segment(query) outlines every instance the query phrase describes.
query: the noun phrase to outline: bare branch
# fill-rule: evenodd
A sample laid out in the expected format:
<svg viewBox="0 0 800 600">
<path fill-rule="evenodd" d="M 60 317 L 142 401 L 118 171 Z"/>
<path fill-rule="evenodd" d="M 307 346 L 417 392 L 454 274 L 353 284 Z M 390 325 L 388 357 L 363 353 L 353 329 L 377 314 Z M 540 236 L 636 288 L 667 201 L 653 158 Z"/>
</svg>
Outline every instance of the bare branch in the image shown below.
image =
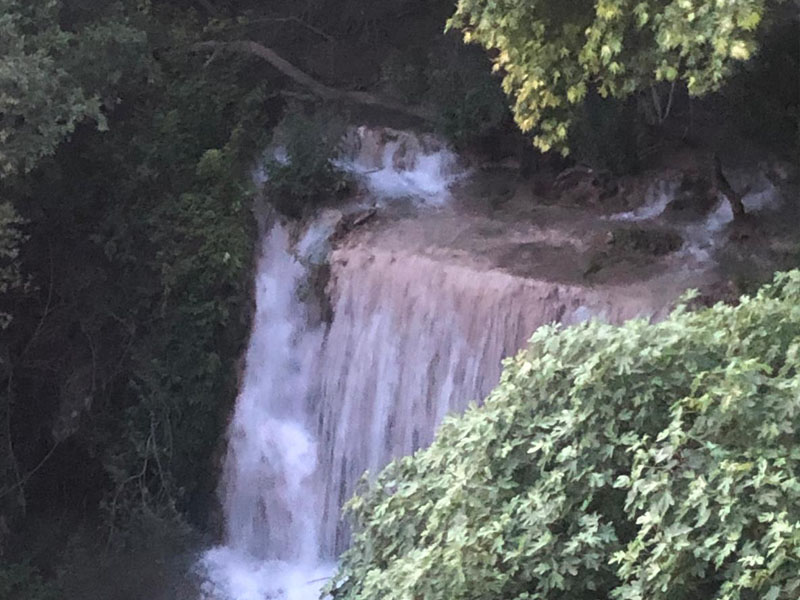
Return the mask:
<svg viewBox="0 0 800 600">
<path fill-rule="evenodd" d="M 676 84 L 676 82 L 674 79 L 671 84 L 668 98 L 668 102 L 663 116 L 662 123 L 669 117 L 673 103 Z"/>
<path fill-rule="evenodd" d="M 288 22 L 297 24 L 311 32 L 323 38 L 327 41 L 332 42 L 336 41 L 333 37 L 321 29 L 308 23 L 296 16 L 289 16 L 287 17 L 266 17 L 254 19 L 251 19 L 244 23 L 235 24 L 239 26 L 244 27 L 260 23 L 286 23 Z"/>
<path fill-rule="evenodd" d="M 412 116 L 427 121 L 433 120 L 433 113 L 421 106 L 408 106 L 369 92 L 343 90 L 331 87 L 318 81 L 283 58 L 270 48 L 253 41 L 241 40 L 242 41 L 223 42 L 209 41 L 197 43 L 192 46 L 192 50 L 197 52 L 206 51 L 214 51 L 219 48 L 229 51 L 253 55 L 266 61 L 279 71 L 310 91 L 318 97 L 331 101 L 341 101 L 383 108 Z"/>
<path fill-rule="evenodd" d="M 736 192 L 723 172 L 722 164 L 718 154 L 714 154 L 715 178 L 716 189 L 723 194 L 727 199 L 731 207 L 735 221 L 741 221 L 745 215 L 745 211 L 742 199 L 742 195 Z"/>
</svg>

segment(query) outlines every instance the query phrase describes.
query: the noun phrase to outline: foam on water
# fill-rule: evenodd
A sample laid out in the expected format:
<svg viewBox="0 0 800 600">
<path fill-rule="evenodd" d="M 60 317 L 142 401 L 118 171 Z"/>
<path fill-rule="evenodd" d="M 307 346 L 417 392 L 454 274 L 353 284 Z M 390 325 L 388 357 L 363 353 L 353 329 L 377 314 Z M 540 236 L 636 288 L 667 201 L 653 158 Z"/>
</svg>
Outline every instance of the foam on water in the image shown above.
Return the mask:
<svg viewBox="0 0 800 600">
<path fill-rule="evenodd" d="M 251 600 L 283 599 L 288 600 L 318 600 L 322 588 L 329 577 L 333 574 L 335 566 L 331 564 L 320 563 L 314 564 L 301 564 L 278 561 L 265 561 L 237 551 L 229 547 L 217 547 L 207 552 L 202 559 L 201 568 L 208 581 L 203 587 L 204 596 L 212 599 Z"/>
<path fill-rule="evenodd" d="M 319 578 L 320 568 L 319 553 L 317 505 L 312 476 L 317 466 L 317 446 L 306 425 L 306 401 L 322 342 L 322 330 L 309 325 L 304 305 L 297 298 L 297 290 L 306 275 L 306 269 L 290 254 L 288 233 L 276 223 L 264 239 L 256 280 L 256 311 L 247 352 L 243 382 L 229 430 L 228 452 L 224 466 L 222 488 L 226 546 L 208 551 L 199 565 L 207 580 L 208 598 L 223 600 L 261 600 L 280 597 L 289 600 L 315 597 L 321 586 L 305 583 Z"/>
<path fill-rule="evenodd" d="M 660 180 L 649 188 L 646 193 L 645 202 L 639 207 L 631 211 L 613 214 L 607 218 L 610 220 L 635 222 L 653 219 L 663 214 L 669 204 L 674 199 L 679 186 L 677 182 L 666 180 Z"/>
<path fill-rule="evenodd" d="M 356 175 L 363 180 L 368 190 L 380 201 L 404 198 L 412 198 L 428 204 L 437 205 L 445 202 L 450 198 L 449 187 L 466 174 L 466 170 L 460 166 L 458 156 L 437 138 L 426 135 L 417 135 L 386 129 L 373 129 L 358 127 L 350 136 L 351 146 L 337 162 L 337 166 Z"/>
</svg>

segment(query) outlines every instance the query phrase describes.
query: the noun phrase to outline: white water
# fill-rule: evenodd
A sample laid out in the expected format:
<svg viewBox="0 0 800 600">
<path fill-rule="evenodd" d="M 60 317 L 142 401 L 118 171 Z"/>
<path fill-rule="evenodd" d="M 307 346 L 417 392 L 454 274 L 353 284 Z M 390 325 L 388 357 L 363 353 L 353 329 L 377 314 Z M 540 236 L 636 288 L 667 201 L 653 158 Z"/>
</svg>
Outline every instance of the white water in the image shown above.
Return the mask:
<svg viewBox="0 0 800 600">
<path fill-rule="evenodd" d="M 321 394 L 315 413 L 319 444 L 322 505 L 320 541 L 325 555 L 335 555 L 347 546 L 350 527 L 339 518 L 339 507 L 352 495 L 364 470 L 374 474 L 393 458 L 406 455 L 429 445 L 439 424 L 447 413 L 463 411 L 469 403 L 481 401 L 500 379 L 501 359 L 519 350 L 537 327 L 554 321 L 568 323 L 599 316 L 616 323 L 641 314 L 651 314 L 667 300 L 663 295 L 651 295 L 645 290 L 597 290 L 526 279 L 496 270 L 480 271 L 474 267 L 366 245 L 337 249 L 332 256 L 334 318 L 329 331 L 321 367 Z"/>
<path fill-rule="evenodd" d="M 680 229 L 684 244 L 679 254 L 684 260 L 688 260 L 687 266 L 705 267 L 714 262 L 714 252 L 721 244 L 725 227 L 733 221 L 733 214 L 730 204 L 724 196 L 720 196 L 713 209 L 700 221 L 683 224 Z M 679 182 L 672 180 L 661 180 L 652 185 L 648 190 L 643 204 L 632 211 L 617 213 L 608 217 L 609 220 L 633 222 L 655 220 L 662 216 L 670 204 L 676 197 L 680 187 Z M 778 189 L 761 173 L 754 176 L 750 174 L 743 176 L 738 174 L 733 183 L 740 189 L 746 188 L 748 182 L 755 182 L 755 189 L 750 189 L 742 198 L 742 202 L 748 215 L 767 210 L 775 210 L 780 204 L 780 195 Z"/>
<path fill-rule="evenodd" d="M 348 419 L 319 420 L 328 407 L 340 402 L 338 396 L 327 399 L 337 377 L 371 378 L 372 364 L 342 366 L 334 357 L 349 355 L 334 336 L 329 336 L 326 346 L 324 329 L 312 325 L 297 292 L 306 281 L 309 273 L 293 251 L 309 264 L 319 264 L 327 257 L 328 239 L 338 222 L 325 212 L 292 249 L 287 231 L 279 224 L 274 224 L 264 237 L 255 286 L 256 311 L 246 357 L 244 376 L 228 435 L 228 450 L 223 471 L 222 491 L 226 543 L 205 553 L 197 568 L 204 581 L 201 587 L 203 599 L 214 600 L 317 599 L 325 579 L 333 573 L 332 561 L 345 542 L 336 543 L 339 510 L 347 497 L 337 497 L 335 504 L 322 506 L 331 489 L 352 494 L 352 486 L 341 486 L 330 462 L 318 467 L 318 456 L 328 456 L 329 448 L 319 448 L 318 440 L 329 443 L 334 427 L 340 427 L 333 437 L 369 435 L 375 441 L 392 433 L 374 428 L 368 433 L 341 427 L 357 417 L 348 413 Z M 433 139 L 383 129 L 380 134 L 362 128 L 356 131 L 356 145 L 350 148 L 350 156 L 341 165 L 362 176 L 376 202 L 406 197 L 428 204 L 446 201 L 450 184 L 458 175 L 455 155 Z M 383 340 L 366 335 L 374 360 L 383 350 Z M 390 457 L 380 454 L 368 465 L 376 469 L 384 465 Z M 266 176 L 263 169 L 255 169 L 254 181 L 264 183 Z M 317 436 L 312 434 L 308 423 L 317 423 Z M 391 386 L 397 374 L 385 377 Z M 477 373 L 479 365 L 474 361 L 470 369 Z M 419 367 L 409 356 L 408 364 Z M 360 460 L 352 463 L 362 470 Z"/>
<path fill-rule="evenodd" d="M 629 221 L 635 222 L 647 220 L 655 218 L 663 214 L 670 203 L 674 199 L 679 187 L 678 182 L 666 180 L 661 180 L 648 188 L 645 198 L 645 202 L 639 207 L 631 211 L 619 213 L 610 216 L 608 220 Z"/>
<path fill-rule="evenodd" d="M 685 240 L 681 253 L 684 258 L 691 258 L 701 265 L 713 262 L 714 251 L 722 244 L 724 228 L 734 220 L 733 211 L 727 199 L 723 196 L 719 200 L 703 221 L 685 225 L 682 233 Z M 774 210 L 780 206 L 780 195 L 776 187 L 762 175 L 746 179 L 750 181 L 754 181 L 757 185 L 755 190 L 751 190 L 743 196 L 741 200 L 747 214 L 754 214 L 763 211 Z M 744 182 L 738 183 L 739 190 L 745 187 Z"/>
<path fill-rule="evenodd" d="M 330 568 L 320 563 L 317 507 L 313 476 L 316 470 L 317 445 L 306 426 L 306 403 L 322 342 L 323 331 L 309 326 L 303 306 L 297 299 L 296 292 L 305 275 L 305 268 L 290 254 L 288 234 L 276 223 L 265 237 L 258 267 L 255 290 L 256 312 L 246 358 L 244 377 L 229 432 L 229 447 L 224 467 L 223 486 L 225 525 L 225 546 L 211 550 L 203 558 L 201 566 L 208 580 L 203 589 L 207 597 L 234 600 L 260 600 L 279 596 L 294 600 L 317 599 L 322 578 L 330 573 Z"/>
<path fill-rule="evenodd" d="M 517 350 L 538 326 L 555 321 L 569 323 L 600 315 L 612 323 L 643 314 L 653 315 L 669 306 L 670 296 L 651 289 L 595 289 L 531 280 L 505 273 L 365 244 L 340 248 L 332 254 L 330 295 L 334 318 L 325 330 L 312 324 L 296 293 L 309 273 L 293 252 L 303 257 L 304 263 L 317 265 L 330 249 L 326 240 L 338 223 L 327 212 L 308 228 L 293 251 L 286 230 L 275 224 L 265 236 L 256 280 L 256 310 L 242 385 L 231 424 L 222 485 L 226 545 L 208 551 L 200 562 L 205 600 L 315 599 L 339 552 L 346 547 L 351 532 L 339 513 L 365 469 L 374 474 L 390 460 L 428 445 L 443 417 L 483 398 L 499 379 L 501 359 Z M 389 131 L 361 130 L 350 153 L 350 166 L 363 175 L 375 203 L 410 196 L 424 205 L 446 203 L 449 185 L 462 174 L 452 153 L 432 140 Z"/>
<path fill-rule="evenodd" d="M 377 202 L 401 198 L 407 198 L 433 205 L 441 205 L 450 198 L 449 187 L 467 172 L 459 164 L 458 156 L 433 135 L 416 135 L 384 128 L 372 129 L 361 126 L 351 132 L 348 138 L 343 158 L 337 162 L 340 167 L 361 177 Z"/>
</svg>

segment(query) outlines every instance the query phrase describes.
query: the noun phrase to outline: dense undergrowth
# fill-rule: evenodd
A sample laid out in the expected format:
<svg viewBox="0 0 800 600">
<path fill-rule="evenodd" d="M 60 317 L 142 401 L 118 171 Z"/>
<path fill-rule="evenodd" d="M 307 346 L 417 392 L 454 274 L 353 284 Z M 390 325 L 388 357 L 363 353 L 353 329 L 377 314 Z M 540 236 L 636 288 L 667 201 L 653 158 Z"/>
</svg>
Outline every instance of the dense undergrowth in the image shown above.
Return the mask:
<svg viewBox="0 0 800 600">
<path fill-rule="evenodd" d="M 7 314 L 0 344 L 0 394 L 2 455 L 0 459 L 0 552 L 13 566 L 1 573 L 7 597 L 38 598 L 39 580 L 31 576 L 30 590 L 20 590 L 26 571 L 54 579 L 64 540 L 58 527 L 45 532 L 36 523 L 59 519 L 64 530 L 90 529 L 85 539 L 99 553 L 130 545 L 166 528 L 183 529 L 187 521 L 203 525 L 212 502 L 217 470 L 215 456 L 236 387 L 236 365 L 248 328 L 250 267 L 255 239 L 250 200 L 253 194 L 248 177 L 253 155 L 266 143 L 270 114 L 263 111 L 266 89 L 256 82 L 246 84 L 238 65 L 208 65 L 184 52 L 155 51 L 164 39 L 182 35 L 154 11 L 149 19 L 112 2 L 103 11 L 59 15 L 71 24 L 56 32 L 58 11 L 33 14 L 45 40 L 64 38 L 64 47 L 38 47 L 47 62 L 56 59 L 64 77 L 101 105 L 102 125 L 79 119 L 66 137 L 36 151 L 36 159 L 0 179 L 3 200 L 13 206 L 18 231 L 14 250 L 3 255 L 16 281 L 2 289 L 0 312 Z M 34 120 L 41 91 L 29 86 L 19 100 L 34 105 L 18 122 Z M 4 158 L 11 167 L 23 164 L 7 153 Z"/>
<path fill-rule="evenodd" d="M 792 270 L 735 306 L 721 304 L 695 313 L 680 307 L 664 322 L 652 325 L 641 319 L 618 327 L 594 322 L 570 328 L 544 327 L 535 333 L 528 348 L 507 361 L 502 381 L 482 406 L 445 422 L 431 448 L 392 463 L 350 503 L 359 529 L 331 589 L 336 600 L 423 598 L 430 600 L 510 598 L 543 600 L 605 598 L 618 600 L 745 599 L 794 600 L 800 593 L 800 274 Z"/>
</svg>

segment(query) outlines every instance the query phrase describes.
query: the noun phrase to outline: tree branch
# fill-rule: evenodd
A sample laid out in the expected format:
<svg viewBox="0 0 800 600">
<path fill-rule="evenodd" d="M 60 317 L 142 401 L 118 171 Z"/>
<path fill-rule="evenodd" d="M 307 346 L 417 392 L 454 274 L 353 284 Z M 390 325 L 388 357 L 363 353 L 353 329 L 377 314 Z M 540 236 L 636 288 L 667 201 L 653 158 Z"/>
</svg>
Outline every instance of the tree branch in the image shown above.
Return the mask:
<svg viewBox="0 0 800 600">
<path fill-rule="evenodd" d="M 233 24 L 228 27 L 221 28 L 222 31 L 231 28 L 243 28 L 262 23 L 294 23 L 323 38 L 329 42 L 337 41 L 330 35 L 321 29 L 310 24 L 298 17 L 294 16 L 289 16 L 285 17 L 265 17 L 247 20 L 246 22 Z"/>
<path fill-rule="evenodd" d="M 736 192 L 728 180 L 723 171 L 722 165 L 719 156 L 715 153 L 713 159 L 714 159 L 715 185 L 718 191 L 722 193 L 727 198 L 732 210 L 735 222 L 741 221 L 745 216 L 745 211 L 742 199 L 742 195 Z"/>
<path fill-rule="evenodd" d="M 676 80 L 673 80 L 671 84 L 669 93 L 668 97 L 668 101 L 665 109 L 663 118 L 662 123 L 669 117 L 673 103 L 676 84 Z"/>
<path fill-rule="evenodd" d="M 270 48 L 253 41 L 242 40 L 229 42 L 206 41 L 191 45 L 194 52 L 213 51 L 220 49 L 247 54 L 263 59 L 279 71 L 310 91 L 320 98 L 331 101 L 341 101 L 383 108 L 415 117 L 427 121 L 432 121 L 434 117 L 431 111 L 419 106 L 408 106 L 369 92 L 344 90 L 331 87 L 318 81 L 283 58 Z"/>
</svg>

